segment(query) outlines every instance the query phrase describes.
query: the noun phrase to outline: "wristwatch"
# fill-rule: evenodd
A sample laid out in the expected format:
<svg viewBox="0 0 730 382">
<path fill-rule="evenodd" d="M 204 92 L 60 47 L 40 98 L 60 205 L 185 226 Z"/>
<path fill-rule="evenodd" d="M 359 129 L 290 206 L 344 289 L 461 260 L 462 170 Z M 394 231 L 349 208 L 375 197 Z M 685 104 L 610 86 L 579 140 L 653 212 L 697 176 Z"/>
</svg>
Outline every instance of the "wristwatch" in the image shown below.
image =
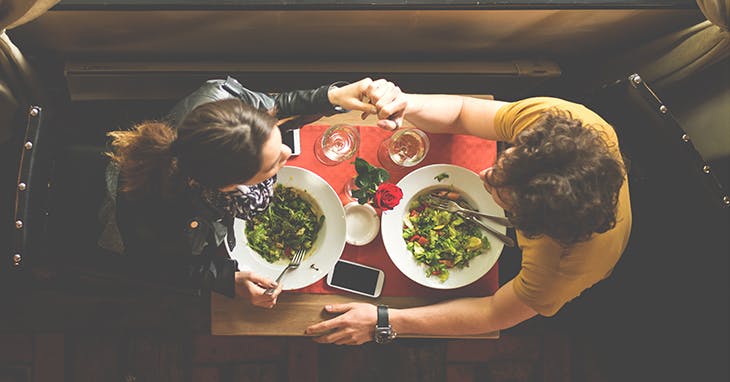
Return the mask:
<svg viewBox="0 0 730 382">
<path fill-rule="evenodd" d="M 389 323 L 388 308 L 386 305 L 377 305 L 377 322 L 375 328 L 375 342 L 379 344 L 384 344 L 390 342 L 398 336 Z"/>
</svg>

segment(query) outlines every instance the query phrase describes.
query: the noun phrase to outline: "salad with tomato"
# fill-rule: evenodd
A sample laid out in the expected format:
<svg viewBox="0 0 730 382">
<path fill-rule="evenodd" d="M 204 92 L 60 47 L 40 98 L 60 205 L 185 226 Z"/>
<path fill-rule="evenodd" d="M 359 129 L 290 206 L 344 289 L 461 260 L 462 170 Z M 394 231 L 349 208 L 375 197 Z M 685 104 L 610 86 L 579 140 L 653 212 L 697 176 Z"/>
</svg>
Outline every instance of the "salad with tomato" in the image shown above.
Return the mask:
<svg viewBox="0 0 730 382">
<path fill-rule="evenodd" d="M 466 222 L 462 217 L 454 213 L 432 207 L 427 203 L 428 193 L 424 193 L 409 204 L 407 213 L 403 219 L 403 238 L 406 242 L 406 247 L 413 255 L 416 261 L 426 266 L 426 273 L 428 277 L 437 276 L 442 282 L 448 280 L 450 269 L 467 267 L 470 260 L 481 254 L 490 247 L 490 243 L 479 228 Z M 468 206 L 458 193 L 452 191 L 442 192 L 438 195 L 443 195 L 468 208 Z"/>
</svg>

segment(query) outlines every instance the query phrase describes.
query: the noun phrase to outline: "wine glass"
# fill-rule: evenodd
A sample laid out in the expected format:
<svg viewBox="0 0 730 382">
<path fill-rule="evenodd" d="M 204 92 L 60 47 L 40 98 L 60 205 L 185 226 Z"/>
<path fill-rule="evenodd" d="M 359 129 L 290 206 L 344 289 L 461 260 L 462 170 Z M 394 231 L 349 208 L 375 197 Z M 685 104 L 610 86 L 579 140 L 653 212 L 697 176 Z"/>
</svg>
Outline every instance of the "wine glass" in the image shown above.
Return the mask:
<svg viewBox="0 0 730 382">
<path fill-rule="evenodd" d="M 430 143 L 427 135 L 422 131 L 416 128 L 404 128 L 398 130 L 389 137 L 383 140 L 379 146 L 377 154 L 380 164 L 385 168 L 390 170 L 414 166 L 420 163 L 424 159 L 430 148 Z"/>
<path fill-rule="evenodd" d="M 328 128 L 314 143 L 314 152 L 317 159 L 322 163 L 329 166 L 334 166 L 353 157 L 358 150 L 360 143 L 360 135 L 358 129 L 352 125 L 344 124 L 337 124 Z"/>
</svg>

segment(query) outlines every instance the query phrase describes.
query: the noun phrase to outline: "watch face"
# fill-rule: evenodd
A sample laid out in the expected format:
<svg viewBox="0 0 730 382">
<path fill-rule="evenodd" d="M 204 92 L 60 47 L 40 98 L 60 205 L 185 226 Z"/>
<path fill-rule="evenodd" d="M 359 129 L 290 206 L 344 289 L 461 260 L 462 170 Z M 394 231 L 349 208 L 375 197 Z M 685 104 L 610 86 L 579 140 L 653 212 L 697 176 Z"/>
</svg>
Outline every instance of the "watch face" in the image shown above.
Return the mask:
<svg viewBox="0 0 730 382">
<path fill-rule="evenodd" d="M 389 342 L 392 338 L 391 333 L 392 335 L 392 331 L 390 326 L 386 327 L 377 327 L 375 331 L 375 342 L 380 344 Z"/>
</svg>

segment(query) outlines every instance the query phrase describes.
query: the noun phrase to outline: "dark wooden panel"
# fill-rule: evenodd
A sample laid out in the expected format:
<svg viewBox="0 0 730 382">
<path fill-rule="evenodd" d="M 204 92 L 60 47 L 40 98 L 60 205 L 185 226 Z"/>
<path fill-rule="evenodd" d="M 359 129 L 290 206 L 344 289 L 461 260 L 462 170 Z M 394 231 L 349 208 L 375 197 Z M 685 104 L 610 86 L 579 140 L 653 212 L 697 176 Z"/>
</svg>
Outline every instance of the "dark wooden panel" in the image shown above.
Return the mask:
<svg viewBox="0 0 730 382">
<path fill-rule="evenodd" d="M 472 364 L 451 364 L 447 366 L 447 382 L 476 382 L 477 380 L 475 374 L 475 366 Z"/>
<path fill-rule="evenodd" d="M 281 381 L 284 371 L 278 364 L 266 363 L 264 364 L 245 364 L 236 366 L 233 371 L 232 382 L 274 382 Z M 308 382 L 313 380 L 301 378 L 296 381 Z"/>
<path fill-rule="evenodd" d="M 537 372 L 538 368 L 534 362 L 521 360 L 506 360 L 504 361 L 493 361 L 486 365 L 482 370 L 484 374 L 479 377 L 479 380 L 484 380 L 492 382 L 535 382 L 539 381 L 544 382 L 564 382 L 563 380 L 541 379 Z"/>
<path fill-rule="evenodd" d="M 518 57 L 550 57 L 556 59 L 608 54 L 705 20 L 696 8 L 683 10 L 641 9 L 613 10 L 527 10 L 523 9 L 485 10 L 312 10 L 291 11 L 271 10 L 198 10 L 181 12 L 172 10 L 125 11 L 108 9 L 100 11 L 69 10 L 48 12 L 32 22 L 11 30 L 10 37 L 26 54 L 43 52 L 58 55 L 63 58 L 81 58 L 111 60 L 169 60 L 174 63 L 189 60 L 229 60 L 234 62 L 275 61 L 285 62 L 291 60 L 320 62 L 339 61 L 367 62 L 379 59 L 421 61 L 467 60 L 477 58 Z"/>
<path fill-rule="evenodd" d="M 0 366 L 0 382 L 31 382 L 31 368 L 22 366 Z"/>
<path fill-rule="evenodd" d="M 398 340 L 395 344 L 381 345 L 370 342 L 358 347 L 328 345 L 320 347 L 319 372 L 320 381 L 325 382 L 353 381 L 358 382 L 388 380 L 407 382 L 416 382 L 443 381 L 446 377 L 446 345 L 444 341 L 438 340 Z"/>
<path fill-rule="evenodd" d="M 284 352 L 285 340 L 282 338 L 274 338 L 260 337 L 256 338 L 246 337 L 220 336 L 195 336 L 194 343 L 193 362 L 198 363 L 250 362 L 253 361 L 265 361 L 278 359 L 283 356 Z"/>
<path fill-rule="evenodd" d="M 189 336 L 172 336 L 168 337 L 150 336 L 136 336 L 128 339 L 124 350 L 124 370 L 126 374 L 134 377 L 136 381 L 149 381 L 162 382 L 183 381 L 188 379 L 190 367 L 189 358 L 186 354 L 191 342 Z"/>
<path fill-rule="evenodd" d="M 419 340 L 410 340 L 402 342 L 398 348 L 397 362 L 391 366 L 397 370 L 397 374 L 399 381 L 426 382 L 431 381 L 436 382 L 441 381 L 445 378 L 446 370 L 445 356 L 447 347 L 445 341 Z"/>
<path fill-rule="evenodd" d="M 65 369 L 64 338 L 64 334 L 41 334 L 35 336 L 34 340 L 33 375 L 33 382 L 55 382 L 63 379 Z"/>
<path fill-rule="evenodd" d="M 32 337 L 25 335 L 0 335 L 0 362 L 7 363 L 13 363 L 17 362 L 22 363 L 29 363 L 32 359 Z"/>
<path fill-rule="evenodd" d="M 496 359 L 515 358 L 536 361 L 541 358 L 542 345 L 539 337 L 531 336 L 522 336 L 506 335 L 497 340 L 457 340 L 449 342 L 446 357 L 449 362 L 488 362 Z"/>
<path fill-rule="evenodd" d="M 287 363 L 289 373 L 288 378 L 289 382 L 310 381 L 318 381 L 318 349 L 319 345 L 308 338 L 293 338 L 288 340 Z"/>
<path fill-rule="evenodd" d="M 546 334 L 543 339 L 543 368 L 545 381 L 558 381 L 569 382 L 572 380 L 571 375 L 571 345 L 567 337 L 555 334 Z"/>
<path fill-rule="evenodd" d="M 211 366 L 209 367 L 194 367 L 192 370 L 192 382 L 217 382 L 221 381 L 219 369 L 218 367 Z"/>
<path fill-rule="evenodd" d="M 90 0 L 62 0 L 56 9 L 77 9 L 81 8 L 96 9 L 101 9 L 117 6 L 133 8 L 143 6 L 145 10 L 151 7 L 186 9 L 212 8 L 295 9 L 307 8 L 348 9 L 357 8 L 375 9 L 380 8 L 391 9 L 395 7 L 415 9 L 430 8 L 465 8 L 469 9 L 488 8 L 508 8 L 512 7 L 529 8 L 610 8 L 614 7 L 631 8 L 667 8 L 671 7 L 692 8 L 696 5 L 693 0 L 546 0 L 472 0 L 468 1 L 424 0 L 292 0 L 231 0 L 219 2 L 212 2 L 208 0 L 114 0 L 110 1 Z"/>
<path fill-rule="evenodd" d="M 350 381 L 355 382 L 372 380 L 372 371 L 366 367 L 366 351 L 368 345 L 357 347 L 339 347 L 335 345 L 322 345 L 318 362 L 320 382 L 327 382 Z"/>
<path fill-rule="evenodd" d="M 69 360 L 69 369 L 67 373 L 67 380 L 77 382 L 119 381 L 123 377 L 119 368 L 119 361 L 121 340 L 118 336 L 102 335 L 79 335 L 73 337 L 73 340 L 67 337 L 69 343 L 66 349 Z"/>
</svg>

